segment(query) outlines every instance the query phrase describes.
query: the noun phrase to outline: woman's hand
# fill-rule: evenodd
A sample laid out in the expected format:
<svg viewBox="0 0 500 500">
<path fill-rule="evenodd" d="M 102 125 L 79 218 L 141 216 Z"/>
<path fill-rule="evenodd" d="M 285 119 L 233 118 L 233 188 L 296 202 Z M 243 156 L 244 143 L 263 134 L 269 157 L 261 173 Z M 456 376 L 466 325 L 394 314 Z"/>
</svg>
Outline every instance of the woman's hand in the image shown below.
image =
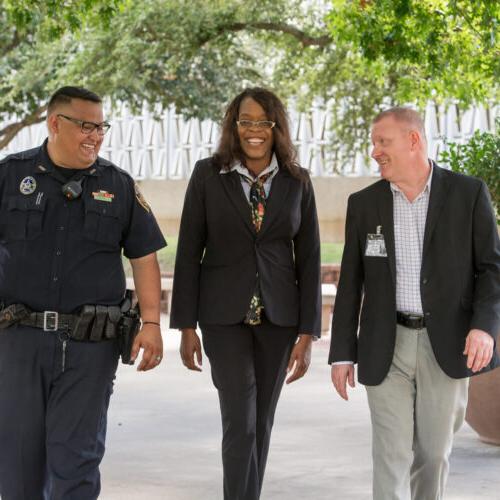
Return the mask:
<svg viewBox="0 0 500 500">
<path fill-rule="evenodd" d="M 186 328 L 181 330 L 182 334 L 180 349 L 181 358 L 183 363 L 188 369 L 201 372 L 202 358 L 201 344 L 200 339 L 194 328 Z"/>
<path fill-rule="evenodd" d="M 303 334 L 299 336 L 298 340 L 293 348 L 287 368 L 287 373 L 293 371 L 286 381 L 287 385 L 302 377 L 307 371 L 311 361 L 312 335 Z"/>
</svg>

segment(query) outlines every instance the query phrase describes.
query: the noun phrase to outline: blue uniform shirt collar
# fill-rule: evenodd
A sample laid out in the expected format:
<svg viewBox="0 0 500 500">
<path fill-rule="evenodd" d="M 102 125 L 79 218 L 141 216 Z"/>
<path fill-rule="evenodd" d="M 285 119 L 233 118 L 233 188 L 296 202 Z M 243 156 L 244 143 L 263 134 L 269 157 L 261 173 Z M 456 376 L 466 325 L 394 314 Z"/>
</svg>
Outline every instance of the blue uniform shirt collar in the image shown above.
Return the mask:
<svg viewBox="0 0 500 500">
<path fill-rule="evenodd" d="M 34 169 L 34 173 L 41 174 L 49 174 L 55 171 L 57 166 L 50 157 L 48 153 L 47 147 L 48 139 L 46 139 L 41 146 L 38 154 L 36 157 Z M 101 176 L 99 164 L 99 158 L 94 164 L 87 168 L 82 170 L 84 175 L 91 176 Z"/>
</svg>

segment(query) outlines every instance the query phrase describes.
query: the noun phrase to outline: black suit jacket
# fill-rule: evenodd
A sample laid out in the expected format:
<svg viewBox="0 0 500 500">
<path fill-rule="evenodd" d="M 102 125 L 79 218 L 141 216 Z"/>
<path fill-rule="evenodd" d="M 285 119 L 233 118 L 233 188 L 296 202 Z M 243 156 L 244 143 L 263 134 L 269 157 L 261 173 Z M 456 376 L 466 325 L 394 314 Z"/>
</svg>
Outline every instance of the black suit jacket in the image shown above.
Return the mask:
<svg viewBox="0 0 500 500">
<path fill-rule="evenodd" d="M 240 323 L 245 317 L 255 285 L 258 271 L 265 312 L 271 322 L 280 326 L 297 326 L 298 332 L 320 335 L 321 300 L 319 231 L 312 182 L 302 182 L 281 168 L 273 179 L 261 230 L 256 234 L 251 217 L 251 209 L 242 187 L 239 175 L 236 171 L 223 174 L 211 157 L 197 162 L 188 185 L 182 214 L 175 269 L 171 316 L 171 328 L 195 327 L 197 323 L 226 325 Z"/>
<path fill-rule="evenodd" d="M 436 359 L 445 373 L 454 379 L 473 375 L 466 367 L 466 358 L 463 354 L 466 336 L 471 328 L 480 328 L 496 338 L 500 330 L 500 244 L 494 215 L 487 188 L 482 181 L 434 166 L 424 238 L 420 290 L 427 328 Z M 348 202 L 346 225 L 346 239 L 341 268 L 341 273 L 334 311 L 329 362 L 349 360 L 358 363 L 358 380 L 365 385 L 379 385 L 388 372 L 394 353 L 396 322 L 396 274 L 393 211 L 393 197 L 389 182 L 381 180 L 361 191 L 351 195 Z M 387 258 L 365 256 L 367 233 L 374 233 L 380 224 L 386 242 Z M 486 370 L 499 366 L 499 359 L 496 353 Z"/>
</svg>

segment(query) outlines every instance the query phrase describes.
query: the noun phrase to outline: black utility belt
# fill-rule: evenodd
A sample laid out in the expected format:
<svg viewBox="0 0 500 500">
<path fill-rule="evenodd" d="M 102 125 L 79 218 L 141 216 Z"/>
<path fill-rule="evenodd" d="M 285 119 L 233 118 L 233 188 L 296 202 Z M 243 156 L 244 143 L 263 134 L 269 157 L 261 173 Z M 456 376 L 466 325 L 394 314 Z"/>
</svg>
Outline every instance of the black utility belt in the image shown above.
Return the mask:
<svg viewBox="0 0 500 500">
<path fill-rule="evenodd" d="M 78 314 L 66 314 L 53 311 L 46 311 L 40 312 L 32 311 L 22 304 L 12 304 L 0 311 L 0 328 L 5 328 L 13 324 L 17 324 L 41 329 L 47 332 L 65 331 L 72 340 L 79 340 L 98 341 L 117 338 L 121 334 L 122 318 L 124 314 L 119 306 L 85 305 Z"/>
</svg>

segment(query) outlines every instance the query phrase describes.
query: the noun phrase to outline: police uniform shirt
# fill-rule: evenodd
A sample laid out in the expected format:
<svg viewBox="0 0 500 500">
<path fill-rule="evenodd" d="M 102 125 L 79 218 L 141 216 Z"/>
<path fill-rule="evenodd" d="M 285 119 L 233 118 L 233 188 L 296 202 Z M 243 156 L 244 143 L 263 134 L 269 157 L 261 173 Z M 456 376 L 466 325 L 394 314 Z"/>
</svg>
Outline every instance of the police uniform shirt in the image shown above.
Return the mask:
<svg viewBox="0 0 500 500">
<path fill-rule="evenodd" d="M 151 211 L 130 175 L 101 157 L 90 167 L 77 174 L 82 177 L 82 194 L 78 199 L 68 200 L 62 193 L 61 174 L 53 174 L 58 169 L 47 155 L 46 141 L 41 147 L 9 156 L 0 162 L 0 298 L 5 304 L 22 303 L 36 311 L 52 310 L 64 313 L 76 312 L 84 304 L 118 305 L 122 299 L 125 289 L 125 277 L 121 257 L 121 250 L 127 258 L 139 258 L 161 249 L 166 243 Z"/>
</svg>

